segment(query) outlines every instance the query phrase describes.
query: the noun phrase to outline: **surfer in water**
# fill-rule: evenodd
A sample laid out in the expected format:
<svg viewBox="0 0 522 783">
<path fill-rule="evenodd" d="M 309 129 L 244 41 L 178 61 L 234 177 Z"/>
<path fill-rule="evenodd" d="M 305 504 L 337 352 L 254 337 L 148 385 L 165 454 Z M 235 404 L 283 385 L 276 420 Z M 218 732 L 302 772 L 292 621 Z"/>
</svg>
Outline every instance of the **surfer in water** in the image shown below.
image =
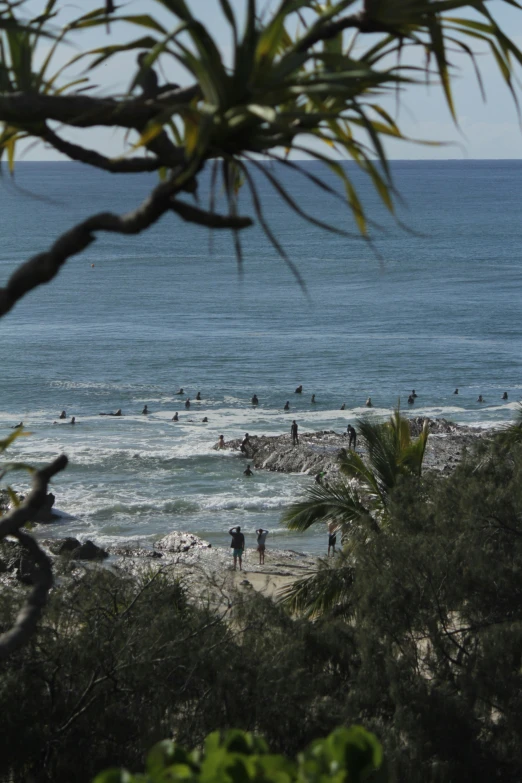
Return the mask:
<svg viewBox="0 0 522 783">
<path fill-rule="evenodd" d="M 252 469 L 251 471 L 250 465 L 247 465 L 247 467 L 243 472 L 245 476 L 249 477 L 253 475 L 254 475 Z"/>
<path fill-rule="evenodd" d="M 201 394 L 202 393 L 198 392 L 196 397 L 196 401 L 201 401 Z"/>
<path fill-rule="evenodd" d="M 142 414 L 146 415 L 150 414 L 149 413 L 147 405 L 145 405 L 142 411 Z"/>
<path fill-rule="evenodd" d="M 184 393 L 184 392 L 183 388 L 180 388 L 178 392 L 175 393 L 178 395 L 183 395 Z"/>
<path fill-rule="evenodd" d="M 506 392 L 504 392 L 501 399 L 504 400 L 508 400 L 508 393 Z"/>
<path fill-rule="evenodd" d="M 312 404 L 316 403 L 315 394 L 312 394 L 311 400 L 311 404 Z"/>
<path fill-rule="evenodd" d="M 418 396 L 415 391 L 415 389 L 413 389 L 411 393 L 411 395 L 414 399 L 415 398 Z"/>
<path fill-rule="evenodd" d="M 190 400 L 188 397 L 185 403 L 185 408 L 188 409 L 190 408 Z"/>
<path fill-rule="evenodd" d="M 289 411 L 290 406 L 289 405 L 289 401 L 286 401 L 284 408 L 284 411 Z"/>
<path fill-rule="evenodd" d="M 483 397 L 481 393 L 477 399 L 477 402 L 482 403 L 486 401 L 483 398 Z"/>
<path fill-rule="evenodd" d="M 111 412 L 107 413 L 100 413 L 97 415 L 104 416 L 121 416 L 123 415 L 121 409 L 118 409 L 115 413 Z"/>
<path fill-rule="evenodd" d="M 204 417 L 202 420 L 203 423 L 208 423 L 208 417 Z"/>
<path fill-rule="evenodd" d="M 344 411 L 346 407 L 345 403 L 343 403 L 340 409 L 342 411 Z"/>
<path fill-rule="evenodd" d="M 247 448 L 250 444 L 249 435 L 250 434 L 246 433 L 241 443 L 240 448 L 241 452 L 246 454 Z"/>
<path fill-rule="evenodd" d="M 13 426 L 11 426 L 11 429 L 18 429 L 23 427 L 23 423 L 21 420 L 21 422 Z"/>
<path fill-rule="evenodd" d="M 301 394 L 303 390 L 303 386 L 301 385 L 300 385 L 295 389 L 295 393 L 297 394 Z"/>
<path fill-rule="evenodd" d="M 414 404 L 415 401 L 413 396 L 411 395 L 410 394 L 407 401 L 409 405 Z"/>
<path fill-rule="evenodd" d="M 455 394 L 455 395 L 459 393 L 459 389 L 457 388 L 456 388 L 453 394 Z"/>
<path fill-rule="evenodd" d="M 365 403 L 366 407 L 373 407 L 372 401 L 370 396 Z"/>
<path fill-rule="evenodd" d="M 172 417 L 172 421 L 174 422 L 178 422 L 179 420 L 178 412 L 175 412 L 174 416 Z"/>
<path fill-rule="evenodd" d="M 75 425 L 76 421 L 75 422 L 75 418 L 73 415 L 70 422 L 71 425 Z"/>
<path fill-rule="evenodd" d="M 255 394 L 252 396 L 251 403 L 254 407 L 255 406 L 259 404 L 258 396 Z"/>
<path fill-rule="evenodd" d="M 67 418 L 66 411 L 64 410 L 63 409 L 60 415 L 59 418 L 60 419 L 62 420 Z"/>
<path fill-rule="evenodd" d="M 217 445 L 217 448 L 220 449 L 224 449 L 227 447 L 226 446 L 223 435 L 220 435 L 219 438 Z"/>
</svg>

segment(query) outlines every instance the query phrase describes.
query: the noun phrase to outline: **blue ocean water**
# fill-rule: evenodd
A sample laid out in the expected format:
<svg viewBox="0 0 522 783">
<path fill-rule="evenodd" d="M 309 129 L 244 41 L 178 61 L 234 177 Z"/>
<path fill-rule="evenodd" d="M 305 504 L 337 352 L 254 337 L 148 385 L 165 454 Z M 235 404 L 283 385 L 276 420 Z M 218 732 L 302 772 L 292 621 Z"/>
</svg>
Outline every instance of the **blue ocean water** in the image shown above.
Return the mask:
<svg viewBox="0 0 522 783">
<path fill-rule="evenodd" d="M 243 477 L 244 462 L 234 452 L 216 452 L 212 447 L 223 432 L 226 440 L 245 434 L 288 434 L 292 418 L 297 418 L 301 433 L 332 428 L 340 431 L 365 411 L 364 402 L 371 395 L 376 416 L 384 416 L 415 387 L 415 415 L 444 416 L 462 423 L 488 425 L 510 420 L 522 390 L 522 340 L 520 328 L 520 293 L 522 289 L 522 161 L 415 162 L 394 162 L 394 180 L 401 197 L 397 212 L 407 231 L 389 217 L 370 188 L 353 171 L 369 215 L 381 228 L 372 232 L 373 242 L 326 233 L 295 215 L 259 172 L 255 172 L 267 220 L 308 287 L 306 296 L 257 225 L 241 234 L 244 258 L 240 275 L 230 235 L 188 225 L 172 214 L 140 237 L 101 235 L 84 254 L 70 259 L 54 282 L 30 294 L 0 321 L 0 433 L 22 420 L 33 435 L 17 441 L 10 454 L 40 464 L 65 450 L 72 464 L 53 484 L 58 507 L 74 517 L 45 530 L 46 535 L 73 534 L 106 543 L 120 538 L 148 543 L 173 529 L 193 531 L 216 543 L 228 544 L 226 530 L 236 523 L 252 534 L 257 526 L 270 527 L 275 544 L 316 551 L 324 548 L 324 530 L 300 536 L 285 532 L 278 523 L 282 510 L 312 479 L 258 471 L 253 479 Z M 0 285 L 20 262 L 48 247 L 61 232 L 95 212 L 134 209 L 157 180 L 151 175 L 117 177 L 68 163 L 20 163 L 14 184 L 5 176 L 0 182 Z M 307 212 L 356 234 L 348 209 L 293 170 L 274 170 Z M 55 423 L 62 408 L 76 417 L 77 425 Z M 120 419 L 97 415 L 119 408 L 126 414 Z M 308 171 L 320 176 L 319 164 L 308 162 Z M 254 391 L 261 402 L 257 409 L 249 404 Z M 245 193 L 243 212 L 253 213 Z M 206 203 L 208 187 L 203 182 L 201 200 Z M 189 412 L 183 407 L 187 395 L 193 400 Z M 152 415 L 140 415 L 146 403 Z M 180 423 L 169 421 L 178 410 Z M 288 399 L 291 413 L 282 411 Z M 303 395 L 293 392 L 302 383 Z M 186 396 L 174 394 L 182 386 Z"/>
</svg>

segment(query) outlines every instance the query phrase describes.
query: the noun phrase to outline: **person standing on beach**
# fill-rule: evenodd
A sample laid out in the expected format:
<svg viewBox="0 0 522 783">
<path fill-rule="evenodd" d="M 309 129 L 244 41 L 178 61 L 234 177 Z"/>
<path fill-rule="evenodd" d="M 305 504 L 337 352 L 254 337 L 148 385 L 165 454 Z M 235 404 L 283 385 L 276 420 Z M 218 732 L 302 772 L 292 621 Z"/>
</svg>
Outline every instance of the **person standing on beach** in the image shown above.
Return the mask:
<svg viewBox="0 0 522 783">
<path fill-rule="evenodd" d="M 237 570 L 237 561 L 239 558 L 239 567 L 242 572 L 242 558 L 245 548 L 245 540 L 244 536 L 241 532 L 240 526 L 237 526 L 230 528 L 229 533 L 232 537 L 230 547 L 233 548 L 234 570 Z"/>
<path fill-rule="evenodd" d="M 292 445 L 294 446 L 299 444 L 298 431 L 298 426 L 295 420 L 293 420 L 291 427 Z"/>
<path fill-rule="evenodd" d="M 260 528 L 256 530 L 259 556 L 259 563 L 260 565 L 264 564 L 266 543 L 266 538 L 269 532 L 270 531 Z"/>
<path fill-rule="evenodd" d="M 328 527 L 328 550 L 327 557 L 330 557 L 330 550 L 332 550 L 332 556 L 335 556 L 336 534 L 336 527 L 334 523 L 330 523 Z"/>
</svg>

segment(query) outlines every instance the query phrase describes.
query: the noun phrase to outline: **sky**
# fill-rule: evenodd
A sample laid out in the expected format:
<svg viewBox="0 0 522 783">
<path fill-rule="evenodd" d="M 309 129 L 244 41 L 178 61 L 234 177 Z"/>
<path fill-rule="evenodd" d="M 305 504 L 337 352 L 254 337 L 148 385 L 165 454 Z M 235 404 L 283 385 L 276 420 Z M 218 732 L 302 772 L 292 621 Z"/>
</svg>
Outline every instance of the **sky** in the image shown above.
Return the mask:
<svg viewBox="0 0 522 783">
<path fill-rule="evenodd" d="M 444 143 L 439 147 L 392 141 L 385 144 L 389 159 L 519 159 L 522 152 L 522 129 L 512 97 L 500 76 L 492 54 L 483 51 L 478 58 L 488 100 L 483 101 L 471 64 L 464 64 L 453 86 L 458 117 L 458 127 L 452 120 L 440 90 L 433 86 L 409 88 L 401 100 L 398 116 L 395 101 L 389 101 L 386 107 L 398 120 L 404 135 L 417 140 L 436 140 Z M 113 59 L 93 73 L 99 86 L 99 95 L 114 90 L 121 92 L 127 89 L 135 69 L 135 51 Z M 225 60 L 230 59 L 230 31 L 220 9 L 219 0 L 186 0 L 193 12 L 198 15 L 218 42 Z M 122 134 L 101 127 L 84 132 L 76 131 L 61 135 L 114 157 L 121 153 Z M 133 30 L 126 24 L 113 24 L 109 36 L 103 28 L 92 28 L 81 33 L 81 50 L 86 50 L 147 34 L 143 29 Z M 488 6 L 504 30 L 522 49 L 522 12 L 499 0 L 490 0 Z M 120 3 L 120 14 L 150 14 L 161 20 L 171 30 L 174 26 L 172 19 L 158 0 L 131 0 Z M 58 5 L 64 8 L 56 24 L 103 5 L 102 0 L 59 0 Z M 59 154 L 40 143 L 19 151 L 18 158 L 25 160 L 62 160 Z M 63 49 L 56 59 L 56 68 L 80 50 L 70 46 Z M 173 66 L 165 74 L 166 80 L 187 83 L 186 77 Z M 42 9 L 42 0 L 26 0 L 26 14 L 32 16 Z M 240 19 L 247 0 L 230 0 Z M 517 89 L 522 105 L 522 74 L 519 70 L 520 82 Z M 270 5 L 271 0 L 259 0 L 259 8 Z M 40 57 L 45 56 L 47 46 L 40 50 Z M 77 74 L 82 69 L 77 65 Z"/>
</svg>

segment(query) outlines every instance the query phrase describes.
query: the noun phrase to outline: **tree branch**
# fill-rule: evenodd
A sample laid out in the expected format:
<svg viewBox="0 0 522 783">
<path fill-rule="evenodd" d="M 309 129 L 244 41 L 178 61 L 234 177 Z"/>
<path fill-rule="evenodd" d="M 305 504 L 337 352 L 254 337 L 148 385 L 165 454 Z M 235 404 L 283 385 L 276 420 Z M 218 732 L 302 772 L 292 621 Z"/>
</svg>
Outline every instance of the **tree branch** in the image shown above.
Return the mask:
<svg viewBox="0 0 522 783">
<path fill-rule="evenodd" d="M 170 182 L 157 186 L 146 200 L 135 210 L 121 216 L 111 213 L 100 213 L 92 216 L 60 236 L 48 251 L 36 255 L 20 266 L 11 276 L 5 288 L 0 288 L 0 317 L 9 312 L 18 300 L 35 288 L 52 280 L 58 273 L 68 258 L 82 251 L 95 241 L 95 231 L 105 231 L 128 235 L 137 234 L 148 228 L 158 220 L 164 213 L 172 208 L 171 198 L 175 186 Z"/>
<path fill-rule="evenodd" d="M 42 139 L 52 145 L 52 147 L 66 155 L 72 160 L 78 161 L 112 173 L 133 173 L 152 172 L 157 170 L 164 164 L 156 158 L 138 158 L 113 160 L 102 155 L 95 151 L 87 149 L 79 145 L 66 141 L 53 132 L 50 128 L 46 127 L 44 131 L 40 134 Z"/>
<path fill-rule="evenodd" d="M 183 220 L 211 228 L 218 229 L 243 229 L 253 225 L 253 219 L 246 217 L 227 215 L 222 215 L 206 211 L 182 201 L 175 199 L 171 199 L 171 209 L 179 215 Z"/>
<path fill-rule="evenodd" d="M 0 519 L 0 539 L 12 534 L 28 552 L 37 567 L 34 574 L 35 584 L 25 604 L 19 612 L 12 628 L 0 635 L 0 660 L 7 658 L 14 650 L 25 644 L 34 632 L 46 602 L 48 593 L 53 583 L 51 563 L 49 559 L 34 539 L 21 529 L 27 522 L 31 521 L 42 506 L 47 494 L 48 484 L 51 478 L 66 467 L 68 459 L 64 454 L 45 467 L 33 474 L 32 490 L 22 504 L 8 513 Z"/>
<path fill-rule="evenodd" d="M 17 126 L 50 121 L 55 121 L 77 127 L 91 127 L 96 125 L 132 128 L 144 126 L 161 112 L 186 103 L 198 94 L 199 86 L 169 91 L 152 99 L 134 98 L 122 101 L 109 98 L 98 98 L 85 95 L 48 95 L 18 92 L 0 95 L 0 121 L 11 123 Z"/>
</svg>

